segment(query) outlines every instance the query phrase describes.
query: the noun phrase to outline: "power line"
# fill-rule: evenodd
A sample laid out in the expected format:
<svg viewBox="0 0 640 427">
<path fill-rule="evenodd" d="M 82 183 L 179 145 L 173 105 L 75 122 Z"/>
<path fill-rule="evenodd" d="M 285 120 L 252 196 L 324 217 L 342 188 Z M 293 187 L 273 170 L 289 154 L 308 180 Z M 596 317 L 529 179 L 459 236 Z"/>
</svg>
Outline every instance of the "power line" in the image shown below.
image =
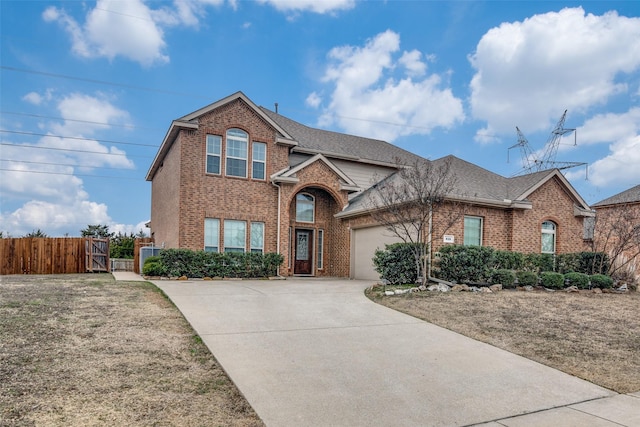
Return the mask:
<svg viewBox="0 0 640 427">
<path fill-rule="evenodd" d="M 67 166 L 81 168 L 103 169 L 116 170 L 132 170 L 132 168 L 117 167 L 97 166 L 88 165 L 70 164 L 64 164 L 52 162 L 43 162 L 23 160 L 11 159 L 0 159 L 0 162 L 4 161 L 7 162 L 23 163 L 32 164 L 50 165 L 61 166 Z"/>
<path fill-rule="evenodd" d="M 108 126 L 113 127 L 120 127 L 128 129 L 156 130 L 164 130 L 157 128 L 136 126 L 136 125 L 117 124 L 101 122 L 68 118 L 52 116 L 41 115 L 29 113 L 20 112 L 4 111 L 0 111 L 0 114 L 9 115 L 14 115 L 31 117 L 47 119 L 58 120 L 91 124 Z"/>
<path fill-rule="evenodd" d="M 20 172 L 25 173 L 32 173 L 54 175 L 62 175 L 67 176 L 86 177 L 97 178 L 120 179 L 135 180 L 139 181 L 144 179 L 140 177 L 133 177 L 111 176 L 106 176 L 86 174 L 65 173 L 61 172 L 44 171 L 22 170 L 18 169 L 14 169 L 0 168 L 0 171 Z"/>
<path fill-rule="evenodd" d="M 68 139 L 76 140 L 101 142 L 105 143 L 114 144 L 129 145 L 151 147 L 158 149 L 160 145 L 148 144 L 134 143 L 119 141 L 108 140 L 92 138 L 79 137 L 59 135 L 48 134 L 31 132 L 21 131 L 8 130 L 0 129 L 0 132 L 7 133 L 24 135 L 48 137 Z"/>
<path fill-rule="evenodd" d="M 152 156 L 128 155 L 125 153 L 108 153 L 96 151 L 83 150 L 75 149 L 70 149 L 51 147 L 45 147 L 32 145 L 22 144 L 17 144 L 0 142 L 0 145 L 7 146 L 12 146 L 16 147 L 29 148 L 49 150 L 60 151 L 77 152 L 95 154 L 105 155 L 120 156 L 129 157 L 148 158 L 152 158 Z"/>
<path fill-rule="evenodd" d="M 40 75 L 57 78 L 86 82 L 90 83 L 124 88 L 150 92 L 154 92 L 188 97 L 197 98 L 206 98 L 203 96 L 173 91 L 152 88 L 120 83 L 94 79 L 85 78 L 41 71 L 24 69 L 2 65 L 0 68 L 9 71 Z"/>
</svg>

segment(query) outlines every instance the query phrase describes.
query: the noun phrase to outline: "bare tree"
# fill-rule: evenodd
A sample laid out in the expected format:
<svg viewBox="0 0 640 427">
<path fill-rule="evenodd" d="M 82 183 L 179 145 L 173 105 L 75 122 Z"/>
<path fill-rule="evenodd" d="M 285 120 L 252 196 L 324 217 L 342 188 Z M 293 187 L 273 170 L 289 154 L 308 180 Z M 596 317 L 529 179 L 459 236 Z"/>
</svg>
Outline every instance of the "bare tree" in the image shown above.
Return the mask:
<svg viewBox="0 0 640 427">
<path fill-rule="evenodd" d="M 451 161 L 447 158 L 436 163 L 421 158 L 410 164 L 406 164 L 396 161 L 399 168 L 398 172 L 384 179 L 374 186 L 369 193 L 368 206 L 374 219 L 405 243 L 411 243 L 418 273 L 423 284 L 427 282 L 431 269 L 431 250 L 434 240 L 440 238 L 463 214 L 458 203 L 447 199 L 456 188 L 457 180 L 451 169 Z M 434 217 L 438 222 L 437 227 L 434 226 Z"/>
<path fill-rule="evenodd" d="M 609 257 L 610 264 L 608 274 L 612 276 L 621 276 L 625 272 L 637 275 L 640 271 L 635 270 L 640 267 L 640 205 L 635 204 L 622 204 L 598 209 L 592 227 L 592 251 L 606 253 Z M 595 266 L 596 271 L 603 266 Z"/>
</svg>

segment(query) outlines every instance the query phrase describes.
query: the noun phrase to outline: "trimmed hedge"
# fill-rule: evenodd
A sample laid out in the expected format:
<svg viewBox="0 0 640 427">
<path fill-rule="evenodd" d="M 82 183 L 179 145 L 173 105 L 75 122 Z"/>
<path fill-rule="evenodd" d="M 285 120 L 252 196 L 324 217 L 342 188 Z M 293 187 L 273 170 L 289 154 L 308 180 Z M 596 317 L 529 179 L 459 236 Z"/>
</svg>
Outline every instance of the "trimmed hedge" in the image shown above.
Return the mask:
<svg viewBox="0 0 640 427">
<path fill-rule="evenodd" d="M 416 264 L 415 256 L 416 244 L 408 243 L 395 243 L 386 245 L 384 250 L 377 249 L 374 255 L 373 262 L 376 270 L 380 275 L 381 279 L 387 280 L 391 285 L 413 284 L 417 282 L 418 274 L 418 268 Z"/>
<path fill-rule="evenodd" d="M 539 279 L 537 274 L 531 271 L 518 271 L 516 274 L 519 286 L 537 286 Z"/>
<path fill-rule="evenodd" d="M 494 249 L 489 247 L 454 245 L 441 247 L 439 251 L 440 254 L 438 275 L 441 279 L 456 283 L 471 282 L 488 282 L 495 262 Z"/>
<path fill-rule="evenodd" d="M 574 272 L 569 272 L 564 275 L 565 282 L 567 286 L 575 286 L 581 289 L 589 289 L 589 277 L 587 274 Z"/>
<path fill-rule="evenodd" d="M 284 259 L 281 254 L 271 253 L 223 253 L 199 251 L 194 251 L 186 249 L 165 249 L 160 252 L 159 258 L 165 275 L 172 277 L 186 276 L 192 278 L 216 277 L 237 278 L 259 278 L 277 275 L 277 269 Z"/>
<path fill-rule="evenodd" d="M 491 284 L 502 284 L 504 288 L 510 288 L 514 287 L 515 279 L 516 281 L 516 274 L 512 270 L 504 269 L 499 269 L 493 271 L 491 275 Z"/>
<path fill-rule="evenodd" d="M 165 270 L 162 264 L 161 260 L 159 256 L 150 256 L 145 259 L 142 271 L 142 274 L 148 276 L 162 276 L 165 274 Z"/>
<path fill-rule="evenodd" d="M 541 283 L 545 288 L 556 289 L 562 289 L 564 286 L 564 274 L 554 272 L 547 271 L 540 273 L 540 279 Z"/>
<path fill-rule="evenodd" d="M 596 274 L 589 277 L 591 285 L 591 286 L 595 288 L 595 287 L 604 289 L 605 288 L 609 288 L 613 287 L 613 279 L 609 276 L 601 274 Z"/>
</svg>

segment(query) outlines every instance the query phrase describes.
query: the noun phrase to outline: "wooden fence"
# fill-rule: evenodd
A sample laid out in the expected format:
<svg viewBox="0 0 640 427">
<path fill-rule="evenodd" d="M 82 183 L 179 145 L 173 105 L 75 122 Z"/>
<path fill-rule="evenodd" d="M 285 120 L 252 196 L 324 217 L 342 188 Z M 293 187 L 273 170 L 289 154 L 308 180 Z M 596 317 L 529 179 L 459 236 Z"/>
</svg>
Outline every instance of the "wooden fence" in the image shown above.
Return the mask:
<svg viewBox="0 0 640 427">
<path fill-rule="evenodd" d="M 66 274 L 92 272 L 109 272 L 109 240 L 86 237 L 81 238 L 10 238 L 0 239 L 0 275 L 17 274 Z"/>
</svg>

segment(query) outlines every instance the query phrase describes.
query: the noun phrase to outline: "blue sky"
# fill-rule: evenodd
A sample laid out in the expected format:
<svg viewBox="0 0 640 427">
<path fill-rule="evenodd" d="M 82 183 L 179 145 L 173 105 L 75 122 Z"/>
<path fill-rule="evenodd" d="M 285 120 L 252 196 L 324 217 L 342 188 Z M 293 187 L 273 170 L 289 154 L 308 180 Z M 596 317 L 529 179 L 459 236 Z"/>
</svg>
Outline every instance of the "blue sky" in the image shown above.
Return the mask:
<svg viewBox="0 0 640 427">
<path fill-rule="evenodd" d="M 516 125 L 524 133 L 533 151 L 541 151 L 555 124 L 567 109 L 565 128 L 577 128 L 576 146 L 572 134 L 562 138 L 555 161 L 589 163 L 588 181 L 583 167 L 565 170 L 566 176 L 587 202 L 593 203 L 640 183 L 640 2 L 632 1 L 553 2 L 441 1 L 269 0 L 247 1 L 201 0 L 156 1 L 1 1 L 0 231 L 16 237 L 39 228 L 50 236 L 76 236 L 89 224 L 108 224 L 112 231 L 138 232 L 150 218 L 150 183 L 144 177 L 171 121 L 240 90 L 257 104 L 273 109 L 277 101 L 281 114 L 307 125 L 381 139 L 431 159 L 453 154 L 504 176 L 514 175 L 523 168 L 519 149 L 507 150 L 517 142 Z"/>
</svg>

